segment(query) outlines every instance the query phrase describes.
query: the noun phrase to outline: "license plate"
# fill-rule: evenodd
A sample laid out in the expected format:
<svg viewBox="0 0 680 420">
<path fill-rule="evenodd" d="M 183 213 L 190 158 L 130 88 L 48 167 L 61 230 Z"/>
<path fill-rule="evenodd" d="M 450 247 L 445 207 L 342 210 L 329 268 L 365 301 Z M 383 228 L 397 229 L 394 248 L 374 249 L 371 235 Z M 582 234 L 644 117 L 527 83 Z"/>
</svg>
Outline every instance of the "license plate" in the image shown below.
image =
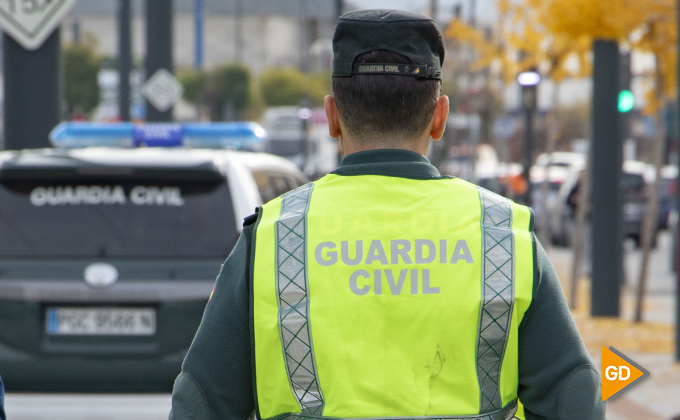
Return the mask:
<svg viewBox="0 0 680 420">
<path fill-rule="evenodd" d="M 154 335 L 156 331 L 156 310 L 151 308 L 77 308 L 59 307 L 47 309 L 46 329 L 48 334 L 55 335 L 122 335 L 145 336 Z"/>
</svg>

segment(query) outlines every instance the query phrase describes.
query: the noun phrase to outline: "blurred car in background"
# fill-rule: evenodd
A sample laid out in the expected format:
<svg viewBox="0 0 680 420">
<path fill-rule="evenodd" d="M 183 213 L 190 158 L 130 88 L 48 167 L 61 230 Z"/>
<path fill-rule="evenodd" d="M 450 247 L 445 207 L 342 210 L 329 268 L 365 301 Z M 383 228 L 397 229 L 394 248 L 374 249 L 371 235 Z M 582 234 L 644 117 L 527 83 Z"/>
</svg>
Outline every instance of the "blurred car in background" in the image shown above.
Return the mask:
<svg viewBox="0 0 680 420">
<path fill-rule="evenodd" d="M 547 153 L 542 153 L 537 156 L 535 164 L 536 167 L 559 167 L 568 169 L 575 167 L 583 167 L 586 162 L 586 157 L 583 153 L 571 152 L 557 151 L 549 154 Z"/>
<path fill-rule="evenodd" d="M 338 141 L 329 136 L 327 119 L 323 108 L 302 108 L 291 106 L 268 107 L 264 112 L 261 122 L 267 133 L 267 138 L 265 150 L 269 153 L 286 158 L 292 162 L 299 168 L 311 179 L 317 179 L 338 167 L 340 154 Z"/>
<path fill-rule="evenodd" d="M 623 172 L 620 186 L 623 200 L 622 213 L 622 230 L 625 238 L 631 238 L 639 247 L 643 222 L 649 195 L 649 185 L 645 178 L 648 174 L 648 168 L 644 163 L 633 161 L 626 161 L 623 165 Z M 574 236 L 576 211 L 581 200 L 579 194 L 584 175 L 584 168 L 571 173 L 567 179 L 563 182 L 558 194 L 550 226 L 550 236 L 553 244 L 563 246 L 572 246 Z"/>
<path fill-rule="evenodd" d="M 643 163 L 635 161 L 625 161 L 623 165 L 623 173 L 621 181 L 621 188 L 623 195 L 623 221 L 622 228 L 624 237 L 633 239 L 636 246 L 640 246 L 643 223 L 648 203 L 651 188 L 646 178 L 649 172 L 648 166 Z M 652 237 L 656 238 L 656 231 Z"/>
<path fill-rule="evenodd" d="M 0 358 L 0 371 L 9 392 L 169 392 L 198 326 L 222 263 L 236 243 L 244 219 L 260 204 L 306 182 L 306 177 L 289 161 L 272 155 L 242 151 L 178 147 L 124 148 L 105 147 L 64 148 L 0 152 Z M 168 127 L 149 126 L 145 143 L 162 142 Z M 93 129 L 86 144 L 91 144 L 99 129 Z M 71 137 L 72 147 L 79 142 Z"/>
<path fill-rule="evenodd" d="M 268 138 L 265 151 L 272 154 L 283 157 L 291 161 L 300 169 L 304 166 L 305 156 L 307 152 L 307 127 L 300 108 L 292 106 L 272 107 L 265 110 L 262 119 L 262 125 L 268 133 Z"/>
<path fill-rule="evenodd" d="M 543 153 L 538 156 L 534 165 L 530 170 L 531 190 L 531 206 L 534 211 L 535 217 L 535 226 L 538 231 L 544 227 L 549 230 L 556 207 L 560 189 L 565 181 L 574 173 L 584 168 L 586 163 L 584 155 L 579 153 L 565 152 L 554 152 L 551 154 Z"/>
<path fill-rule="evenodd" d="M 670 164 L 662 168 L 661 173 L 661 181 L 659 189 L 659 212 L 658 227 L 662 230 L 667 229 L 669 225 L 670 216 L 676 208 L 677 187 L 678 167 Z"/>
</svg>

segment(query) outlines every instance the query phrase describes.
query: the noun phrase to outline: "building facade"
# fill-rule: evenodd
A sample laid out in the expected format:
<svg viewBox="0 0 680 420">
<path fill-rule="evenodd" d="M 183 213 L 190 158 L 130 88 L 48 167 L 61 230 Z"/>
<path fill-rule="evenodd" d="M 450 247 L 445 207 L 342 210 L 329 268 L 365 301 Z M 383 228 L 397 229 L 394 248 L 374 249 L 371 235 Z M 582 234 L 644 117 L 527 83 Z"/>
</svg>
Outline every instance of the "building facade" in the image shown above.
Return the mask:
<svg viewBox="0 0 680 420">
<path fill-rule="evenodd" d="M 195 8 L 197 0 L 173 0 L 174 13 L 173 30 L 173 60 L 175 68 L 195 66 L 195 49 L 202 48 L 202 68 L 208 68 L 229 63 L 244 63 L 256 74 L 272 67 L 294 67 L 306 71 L 329 70 L 332 56 L 330 42 L 341 2 L 332 0 L 202 0 L 203 11 L 201 15 L 203 31 L 201 37 L 197 37 Z M 96 38 L 98 51 L 103 55 L 114 57 L 118 55 L 118 1 L 79 1 L 62 24 L 62 41 L 80 43 L 87 35 Z M 131 0 L 132 18 L 132 51 L 135 59 L 143 59 L 146 53 L 145 0 Z M 196 41 L 202 38 L 202 45 Z"/>
</svg>

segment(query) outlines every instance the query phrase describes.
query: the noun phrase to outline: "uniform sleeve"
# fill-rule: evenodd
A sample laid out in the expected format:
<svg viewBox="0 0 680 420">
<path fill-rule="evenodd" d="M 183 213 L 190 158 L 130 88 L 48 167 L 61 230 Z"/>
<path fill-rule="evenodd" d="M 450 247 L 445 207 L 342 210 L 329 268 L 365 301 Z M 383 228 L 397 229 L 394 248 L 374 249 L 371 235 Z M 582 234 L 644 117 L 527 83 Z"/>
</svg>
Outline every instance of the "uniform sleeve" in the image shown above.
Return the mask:
<svg viewBox="0 0 680 420">
<path fill-rule="evenodd" d="M 524 404 L 526 420 L 598 420 L 605 419 L 606 404 L 602 400 L 600 376 L 584 345 L 567 304 L 556 272 L 543 247 L 536 240 L 537 274 L 535 279 L 532 302 L 523 319 L 519 329 L 519 399 Z"/>
<path fill-rule="evenodd" d="M 252 234 L 252 225 L 244 227 L 242 234 L 232 252 L 224 263 L 217 278 L 214 292 L 206 308 L 200 325 L 183 363 L 181 372 L 175 382 L 172 397 L 172 407 L 169 418 L 173 420 L 202 419 L 246 420 L 254 409 L 254 400 L 252 388 L 252 379 L 249 316 L 249 298 L 247 270 L 249 266 L 250 241 Z"/>
</svg>

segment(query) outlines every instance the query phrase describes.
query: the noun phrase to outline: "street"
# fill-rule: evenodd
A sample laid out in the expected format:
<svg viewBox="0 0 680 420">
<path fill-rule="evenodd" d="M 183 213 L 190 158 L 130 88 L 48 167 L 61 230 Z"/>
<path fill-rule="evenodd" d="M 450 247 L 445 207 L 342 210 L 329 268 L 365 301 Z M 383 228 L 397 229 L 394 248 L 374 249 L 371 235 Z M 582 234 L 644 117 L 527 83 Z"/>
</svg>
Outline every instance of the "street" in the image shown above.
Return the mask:
<svg viewBox="0 0 680 420">
<path fill-rule="evenodd" d="M 658 236 L 658 246 L 651 251 L 648 267 L 648 274 L 646 292 L 647 308 L 654 308 L 643 313 L 643 321 L 671 324 L 675 322 L 674 301 L 677 280 L 671 269 L 672 237 L 670 231 L 661 231 Z M 635 248 L 632 240 L 628 239 L 624 243 L 624 271 L 625 279 L 621 292 L 622 299 L 621 306 L 621 318 L 627 320 L 632 320 L 634 308 L 633 304 L 638 282 L 642 254 L 640 250 Z M 567 289 L 571 280 L 572 260 L 572 249 L 552 246 L 547 251 L 560 277 L 564 288 Z"/>
<path fill-rule="evenodd" d="M 624 243 L 625 281 L 621 291 L 621 315 L 618 319 L 592 318 L 587 311 L 589 292 L 579 294 L 575 316 L 588 350 L 597 367 L 601 366 L 602 347 L 613 346 L 650 371 L 651 376 L 619 397 L 608 400 L 607 416 L 611 420 L 656 420 L 675 419 L 680 413 L 680 402 L 674 397 L 680 389 L 679 365 L 673 355 L 675 336 L 675 308 L 677 279 L 670 269 L 672 241 L 670 232 L 659 233 L 657 248 L 653 250 L 650 256 L 648 277 L 641 323 L 633 323 L 640 266 L 642 254 L 630 240 Z M 572 253 L 569 249 L 553 247 L 548 251 L 561 279 L 568 296 L 572 259 Z"/>
<path fill-rule="evenodd" d="M 167 419 L 170 408 L 170 395 L 165 394 L 115 395 L 37 394 L 8 394 L 5 401 L 7 418 L 13 420 L 146 420 L 158 420 Z"/>
</svg>

